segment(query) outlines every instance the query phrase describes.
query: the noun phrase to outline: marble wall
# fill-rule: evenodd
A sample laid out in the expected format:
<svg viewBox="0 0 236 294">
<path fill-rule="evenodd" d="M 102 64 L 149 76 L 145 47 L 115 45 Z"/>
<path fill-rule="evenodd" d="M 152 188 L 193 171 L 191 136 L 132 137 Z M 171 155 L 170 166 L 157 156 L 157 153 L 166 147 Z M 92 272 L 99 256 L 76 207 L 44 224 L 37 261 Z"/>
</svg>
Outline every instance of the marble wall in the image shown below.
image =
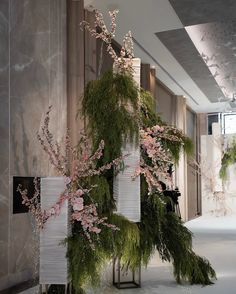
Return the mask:
<svg viewBox="0 0 236 294">
<path fill-rule="evenodd" d="M 13 176 L 46 176 L 54 173 L 36 139 L 36 133 L 39 128 L 43 113 L 47 110 L 49 105 L 53 105 L 51 130 L 59 140 L 65 132 L 67 127 L 66 63 L 66 0 L 0 0 L 0 7 L 0 139 L 0 290 L 33 277 L 37 263 L 37 239 L 32 232 L 32 223 L 29 214 L 12 214 L 12 182 Z"/>
<path fill-rule="evenodd" d="M 8 230 L 9 226 L 9 197 L 8 193 L 9 189 L 9 110 L 9 42 L 9 9 L 8 0 L 2 0 L 0 3 L 0 221 L 0 279 L 8 274 L 8 242 L 9 234 Z"/>
</svg>

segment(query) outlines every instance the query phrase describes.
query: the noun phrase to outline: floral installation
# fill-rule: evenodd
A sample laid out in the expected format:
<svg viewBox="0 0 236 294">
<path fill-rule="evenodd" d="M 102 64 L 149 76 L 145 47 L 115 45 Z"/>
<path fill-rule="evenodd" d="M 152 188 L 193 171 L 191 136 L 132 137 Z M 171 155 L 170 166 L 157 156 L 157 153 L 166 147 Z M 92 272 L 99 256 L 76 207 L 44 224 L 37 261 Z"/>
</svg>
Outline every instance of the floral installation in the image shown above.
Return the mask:
<svg viewBox="0 0 236 294">
<path fill-rule="evenodd" d="M 58 215 L 65 201 L 69 202 L 71 206 L 71 220 L 75 225 L 71 235 L 67 240 L 70 248 L 67 255 L 69 259 L 71 279 L 76 293 L 84 293 L 84 288 L 89 282 L 96 283 L 100 276 L 103 265 L 116 255 L 123 258 L 122 268 L 134 269 L 140 266 L 140 259 L 146 265 L 157 248 L 163 261 L 173 261 L 174 269 L 174 274 L 178 283 L 183 279 L 192 283 L 211 284 L 211 278 L 215 278 L 215 273 L 208 262 L 195 254 L 192 250 L 192 235 L 188 230 L 174 214 L 167 214 L 163 209 L 167 203 L 155 195 L 162 191 L 159 182 L 164 177 L 167 181 L 172 181 L 168 172 L 170 165 L 177 161 L 181 147 L 185 148 L 185 142 L 182 132 L 172 127 L 155 125 L 154 127 L 140 129 L 140 138 L 141 160 L 134 176 L 145 175 L 142 179 L 146 181 L 148 188 L 142 191 L 144 202 L 142 206 L 142 216 L 140 224 L 135 224 L 117 214 L 112 220 L 118 227 L 107 223 L 107 219 L 98 215 L 99 206 L 94 203 L 90 191 L 95 187 L 88 184 L 91 177 L 100 175 L 113 167 L 118 168 L 123 162 L 123 157 L 112 160 L 118 156 L 110 156 L 107 164 L 101 165 L 105 142 L 101 141 L 96 151 L 91 153 L 91 142 L 83 134 L 77 148 L 72 148 L 69 134 L 66 135 L 63 144 L 56 142 L 49 128 L 51 106 L 47 113 L 40 132 L 37 136 L 42 147 L 48 156 L 51 163 L 60 175 L 64 177 L 66 187 L 56 202 L 48 210 L 42 210 L 38 201 L 39 193 L 38 187 L 32 199 L 29 198 L 26 190 L 19 188 L 25 204 L 36 218 L 39 227 L 43 228 L 50 217 Z M 133 50 L 132 37 L 130 31 L 125 37 L 119 57 L 112 47 L 112 40 L 115 36 L 116 26 L 115 22 L 118 11 L 109 12 L 111 20 L 111 31 L 109 32 L 105 24 L 101 13 L 95 11 L 96 20 L 93 29 L 88 22 L 82 22 L 83 27 L 89 31 L 95 37 L 102 40 L 107 46 L 107 50 L 113 59 L 117 69 L 122 74 L 128 74 L 127 79 L 133 72 L 132 66 Z M 151 113 L 147 113 L 148 126 L 160 123 L 152 112 L 152 110 L 146 109 Z M 105 196 L 101 193 L 104 203 L 111 198 L 109 184 L 105 174 L 104 178 L 108 186 Z M 107 215 L 113 214 L 113 204 L 109 206 Z M 106 129 L 111 130 L 113 126 L 106 120 Z M 113 234 L 113 230 L 120 230 L 120 234 Z M 103 230 L 103 226 L 111 228 L 111 230 Z M 93 142 L 93 147 L 97 147 L 98 142 Z M 117 135 L 115 144 L 120 143 Z M 100 138 L 104 138 L 104 132 L 101 132 Z M 35 185 L 40 183 L 35 178 Z M 175 153 L 171 146 L 175 145 Z M 189 261 L 182 264 L 181 260 Z M 150 124 L 148 120 L 156 122 Z M 73 236 L 73 231 L 78 233 Z M 102 32 L 98 33 L 97 28 Z M 139 113 L 140 108 L 136 108 Z M 91 246 L 92 250 L 88 250 Z"/>
<path fill-rule="evenodd" d="M 103 16 L 98 10 L 94 10 L 95 18 L 94 27 L 90 27 L 92 26 L 86 21 L 82 21 L 81 24 L 82 27 L 89 31 L 89 33 L 97 39 L 101 39 L 105 43 L 107 47 L 107 51 L 113 60 L 115 66 L 120 73 L 133 73 L 132 60 L 134 57 L 134 52 L 132 35 L 130 30 L 124 37 L 123 42 L 119 55 L 115 51 L 112 46 L 112 41 L 115 37 L 116 29 L 117 25 L 116 24 L 116 20 L 119 10 L 109 11 L 109 15 L 111 20 L 110 27 L 111 27 L 110 32 L 108 29 L 104 21 Z M 98 32 L 100 28 L 101 32 Z"/>
<path fill-rule="evenodd" d="M 169 126 L 162 126 L 156 125 L 152 127 L 140 130 L 140 143 L 141 155 L 140 164 L 135 173 L 134 177 L 138 176 L 141 174 L 143 174 L 145 178 L 148 185 L 148 189 L 150 194 L 156 191 L 162 192 L 162 189 L 160 184 L 160 180 L 166 180 L 172 186 L 172 179 L 168 171 L 170 167 L 174 162 L 173 157 L 170 151 L 163 146 L 163 141 L 169 141 L 184 144 L 184 143 L 180 135 L 180 131 L 173 127 Z"/>
<path fill-rule="evenodd" d="M 56 141 L 54 139 L 52 134 L 49 129 L 51 106 L 47 112 L 41 129 L 41 133 L 36 134 L 43 149 L 47 154 L 51 163 L 60 175 L 61 174 L 64 178 L 66 188 L 59 197 L 57 202 L 47 209 L 42 209 L 39 202 L 39 188 L 40 182 L 36 177 L 34 181 L 35 187 L 35 192 L 32 198 L 29 197 L 27 190 L 23 190 L 21 186 L 17 187 L 23 199 L 22 203 L 26 205 L 35 218 L 39 228 L 43 229 L 49 218 L 59 215 L 62 207 L 65 201 L 69 201 L 72 210 L 71 219 L 72 223 L 76 221 L 80 223 L 87 238 L 92 244 L 90 233 L 100 234 L 101 230 L 101 226 L 105 226 L 117 231 L 119 229 L 115 226 L 107 223 L 105 217 L 101 218 L 98 215 L 96 205 L 88 194 L 95 186 L 86 187 L 83 180 L 89 177 L 100 175 L 105 171 L 110 169 L 114 166 L 118 168 L 121 164 L 123 160 L 123 157 L 115 159 L 112 162 L 97 168 L 97 161 L 103 156 L 104 142 L 101 141 L 97 150 L 92 154 L 88 139 L 83 133 L 77 148 L 73 148 L 70 143 L 69 136 L 66 135 L 64 147 Z M 69 168 L 68 151 L 72 154 L 72 167 L 70 172 Z M 86 195 L 89 200 L 85 200 Z"/>
</svg>

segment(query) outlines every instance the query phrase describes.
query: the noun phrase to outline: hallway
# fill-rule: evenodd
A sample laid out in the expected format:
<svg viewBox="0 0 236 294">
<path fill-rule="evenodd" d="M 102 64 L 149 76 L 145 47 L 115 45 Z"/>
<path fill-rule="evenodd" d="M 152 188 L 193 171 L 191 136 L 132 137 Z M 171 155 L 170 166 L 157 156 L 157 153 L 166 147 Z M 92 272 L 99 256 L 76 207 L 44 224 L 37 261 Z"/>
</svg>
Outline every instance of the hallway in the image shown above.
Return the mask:
<svg viewBox="0 0 236 294">
<path fill-rule="evenodd" d="M 145 294 L 223 294 L 235 294 L 236 270 L 236 218 L 230 217 L 217 218 L 209 217 L 201 217 L 187 223 L 188 228 L 194 233 L 194 246 L 196 253 L 197 253 L 208 258 L 216 271 L 218 279 L 214 285 L 205 287 L 198 286 L 178 285 L 175 282 L 172 275 L 172 267 L 167 264 L 160 264 L 157 256 L 154 257 L 147 269 L 142 269 L 142 289 L 119 290 L 115 289 L 116 288 L 105 287 L 96 291 L 92 290 L 88 291 L 89 294 L 111 294 L 113 293 L 128 294 L 140 293 Z M 21 293 L 28 294 L 37 294 L 37 288 L 32 289 Z"/>
<path fill-rule="evenodd" d="M 187 225 L 194 234 L 194 246 L 196 253 L 209 259 L 216 271 L 218 279 L 214 285 L 205 287 L 198 286 L 176 285 L 173 279 L 172 272 L 172 267 L 167 265 L 160 266 L 160 262 L 153 261 L 147 270 L 142 270 L 142 289 L 115 291 L 108 290 L 103 292 L 104 294 L 113 293 L 129 294 L 133 293 L 158 294 L 214 294 L 235 294 L 236 272 L 236 252 L 235 248 L 236 242 L 236 218 L 230 217 L 216 218 L 201 217 L 187 223 Z"/>
</svg>

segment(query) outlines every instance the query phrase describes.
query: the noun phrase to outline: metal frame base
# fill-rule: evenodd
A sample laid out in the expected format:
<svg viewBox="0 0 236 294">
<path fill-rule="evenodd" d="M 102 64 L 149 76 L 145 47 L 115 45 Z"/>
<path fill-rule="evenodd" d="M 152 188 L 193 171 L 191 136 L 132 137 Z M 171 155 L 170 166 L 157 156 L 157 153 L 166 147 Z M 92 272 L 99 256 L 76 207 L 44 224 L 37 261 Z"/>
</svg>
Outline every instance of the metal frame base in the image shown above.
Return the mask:
<svg viewBox="0 0 236 294">
<path fill-rule="evenodd" d="M 132 280 L 130 281 L 126 281 L 122 282 L 121 279 L 121 273 L 120 258 L 117 257 L 113 259 L 113 285 L 118 289 L 126 289 L 137 288 L 141 288 L 141 262 L 139 268 L 137 269 L 138 277 L 136 280 L 136 272 L 134 271 L 132 271 Z M 116 277 L 116 270 L 117 272 L 117 280 Z"/>
</svg>

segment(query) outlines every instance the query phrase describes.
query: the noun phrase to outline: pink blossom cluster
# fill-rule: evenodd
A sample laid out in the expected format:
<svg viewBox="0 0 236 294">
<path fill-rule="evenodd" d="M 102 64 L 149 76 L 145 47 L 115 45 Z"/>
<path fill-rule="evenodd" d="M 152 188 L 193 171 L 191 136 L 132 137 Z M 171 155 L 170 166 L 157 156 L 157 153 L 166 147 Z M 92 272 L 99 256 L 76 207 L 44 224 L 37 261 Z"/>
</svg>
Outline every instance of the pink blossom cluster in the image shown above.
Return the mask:
<svg viewBox="0 0 236 294">
<path fill-rule="evenodd" d="M 132 35 L 130 31 L 124 36 L 123 43 L 122 47 L 120 51 L 120 55 L 117 54 L 113 48 L 112 41 L 115 37 L 116 29 L 116 18 L 119 10 L 109 11 L 109 15 L 111 20 L 110 27 L 111 25 L 111 30 L 109 31 L 104 21 L 102 13 L 95 9 L 95 18 L 94 27 L 91 27 L 90 23 L 86 21 L 81 22 L 81 26 L 90 32 L 91 35 L 98 39 L 101 39 L 107 46 L 107 51 L 113 60 L 118 72 L 125 73 L 133 73 L 132 60 L 134 57 L 134 49 Z M 98 33 L 98 27 L 102 31 Z"/>
<path fill-rule="evenodd" d="M 174 143 L 174 142 L 178 142 L 184 144 L 183 140 L 184 136 L 182 132 L 183 131 L 178 130 L 176 127 L 163 125 L 163 126 L 156 125 L 151 128 L 148 128 L 145 130 L 149 135 L 154 136 L 155 136 L 161 139 L 165 139 Z"/>
<path fill-rule="evenodd" d="M 90 233 L 94 233 L 98 234 L 102 231 L 100 225 L 102 225 L 110 228 L 114 230 L 118 230 L 119 229 L 115 226 L 106 222 L 107 218 L 104 217 L 102 218 L 99 217 L 97 211 L 96 206 L 95 204 L 85 205 L 84 206 L 83 199 L 81 198 L 76 198 L 72 200 L 73 210 L 72 216 L 72 220 L 80 222 L 84 232 L 91 244 L 91 240 Z"/>
<path fill-rule="evenodd" d="M 43 125 L 41 127 L 41 135 L 38 131 L 37 136 L 37 138 L 44 151 L 46 152 L 49 158 L 50 163 L 52 164 L 59 174 L 64 175 L 65 177 L 68 172 L 67 167 L 68 169 L 68 159 L 61 149 L 61 145 L 56 141 L 54 141 L 53 136 L 49 129 L 50 115 L 50 111 L 51 113 L 52 106 L 51 105 L 46 113 L 46 114 Z M 65 141 L 66 150 L 71 149 L 69 136 L 70 135 L 66 134 Z"/>
<path fill-rule="evenodd" d="M 82 135 L 81 137 L 80 144 L 80 151 L 79 155 L 78 152 L 73 152 L 72 167 L 71 176 L 72 180 L 83 179 L 81 178 L 89 177 L 97 175 L 99 175 L 105 171 L 110 169 L 114 166 L 118 167 L 121 164 L 124 157 L 120 157 L 116 159 L 111 162 L 100 167 L 96 167 L 97 163 L 97 160 L 101 158 L 103 155 L 104 145 L 104 141 L 102 140 L 99 145 L 97 150 L 95 151 L 93 155 L 90 155 L 91 153 L 89 146 L 88 139 L 86 136 Z"/>
<path fill-rule="evenodd" d="M 63 192 L 58 199 L 58 201 L 49 208 L 47 209 L 42 209 L 40 204 L 39 197 L 39 189 L 40 183 L 36 177 L 34 181 L 35 192 L 32 198 L 29 197 L 28 192 L 26 189 L 23 190 L 21 185 L 18 186 L 17 191 L 19 191 L 22 197 L 22 204 L 24 204 L 34 216 L 36 220 L 38 227 L 42 229 L 47 221 L 50 217 L 59 215 L 60 213 L 61 208 L 65 200 L 69 198 Z"/>
<path fill-rule="evenodd" d="M 183 140 L 181 138 L 181 132 L 173 127 L 156 125 L 151 128 L 143 129 L 140 130 L 140 140 L 141 156 L 140 165 L 137 169 L 134 176 L 135 177 L 141 174 L 145 176 L 146 181 L 148 185 L 149 193 L 162 190 L 159 181 L 164 179 L 168 182 L 171 183 L 172 180 L 168 172 L 170 164 L 173 164 L 173 159 L 170 152 L 163 147 L 163 140 L 168 140 L 174 142 L 172 143 L 179 142 L 183 143 Z"/>
<path fill-rule="evenodd" d="M 47 209 L 42 209 L 39 200 L 39 184 L 36 178 L 35 181 L 35 193 L 32 198 L 28 196 L 27 190 L 22 190 L 22 186 L 18 188 L 23 200 L 22 202 L 28 207 L 30 212 L 35 216 L 39 228 L 43 228 L 50 217 L 59 215 L 62 206 L 67 199 L 72 207 L 72 212 L 71 221 L 78 221 L 81 225 L 85 234 L 91 242 L 90 233 L 94 233 L 99 234 L 101 230 L 102 225 L 115 230 L 118 228 L 110 224 L 106 223 L 106 218 L 100 218 L 98 215 L 96 205 L 90 197 L 86 197 L 86 204 L 85 201 L 84 196 L 89 194 L 89 193 L 93 187 L 84 187 L 84 178 L 91 177 L 95 175 L 99 175 L 106 170 L 110 169 L 114 166 L 118 167 L 122 162 L 124 158 L 118 158 L 107 164 L 97 168 L 97 161 L 103 156 L 104 144 L 102 140 L 97 150 L 92 154 L 88 138 L 82 133 L 79 144 L 76 148 L 72 148 L 68 135 L 66 135 L 64 145 L 60 145 L 57 141 L 55 141 L 52 134 L 49 130 L 50 115 L 51 107 L 50 107 L 46 114 L 43 124 L 41 128 L 41 132 L 37 135 L 39 141 L 43 149 L 49 157 L 50 162 L 54 166 L 58 173 L 64 176 L 66 187 L 65 191 L 60 195 L 56 203 Z M 69 165 L 69 153 L 71 154 L 72 160 L 72 167 L 70 172 Z"/>
</svg>

